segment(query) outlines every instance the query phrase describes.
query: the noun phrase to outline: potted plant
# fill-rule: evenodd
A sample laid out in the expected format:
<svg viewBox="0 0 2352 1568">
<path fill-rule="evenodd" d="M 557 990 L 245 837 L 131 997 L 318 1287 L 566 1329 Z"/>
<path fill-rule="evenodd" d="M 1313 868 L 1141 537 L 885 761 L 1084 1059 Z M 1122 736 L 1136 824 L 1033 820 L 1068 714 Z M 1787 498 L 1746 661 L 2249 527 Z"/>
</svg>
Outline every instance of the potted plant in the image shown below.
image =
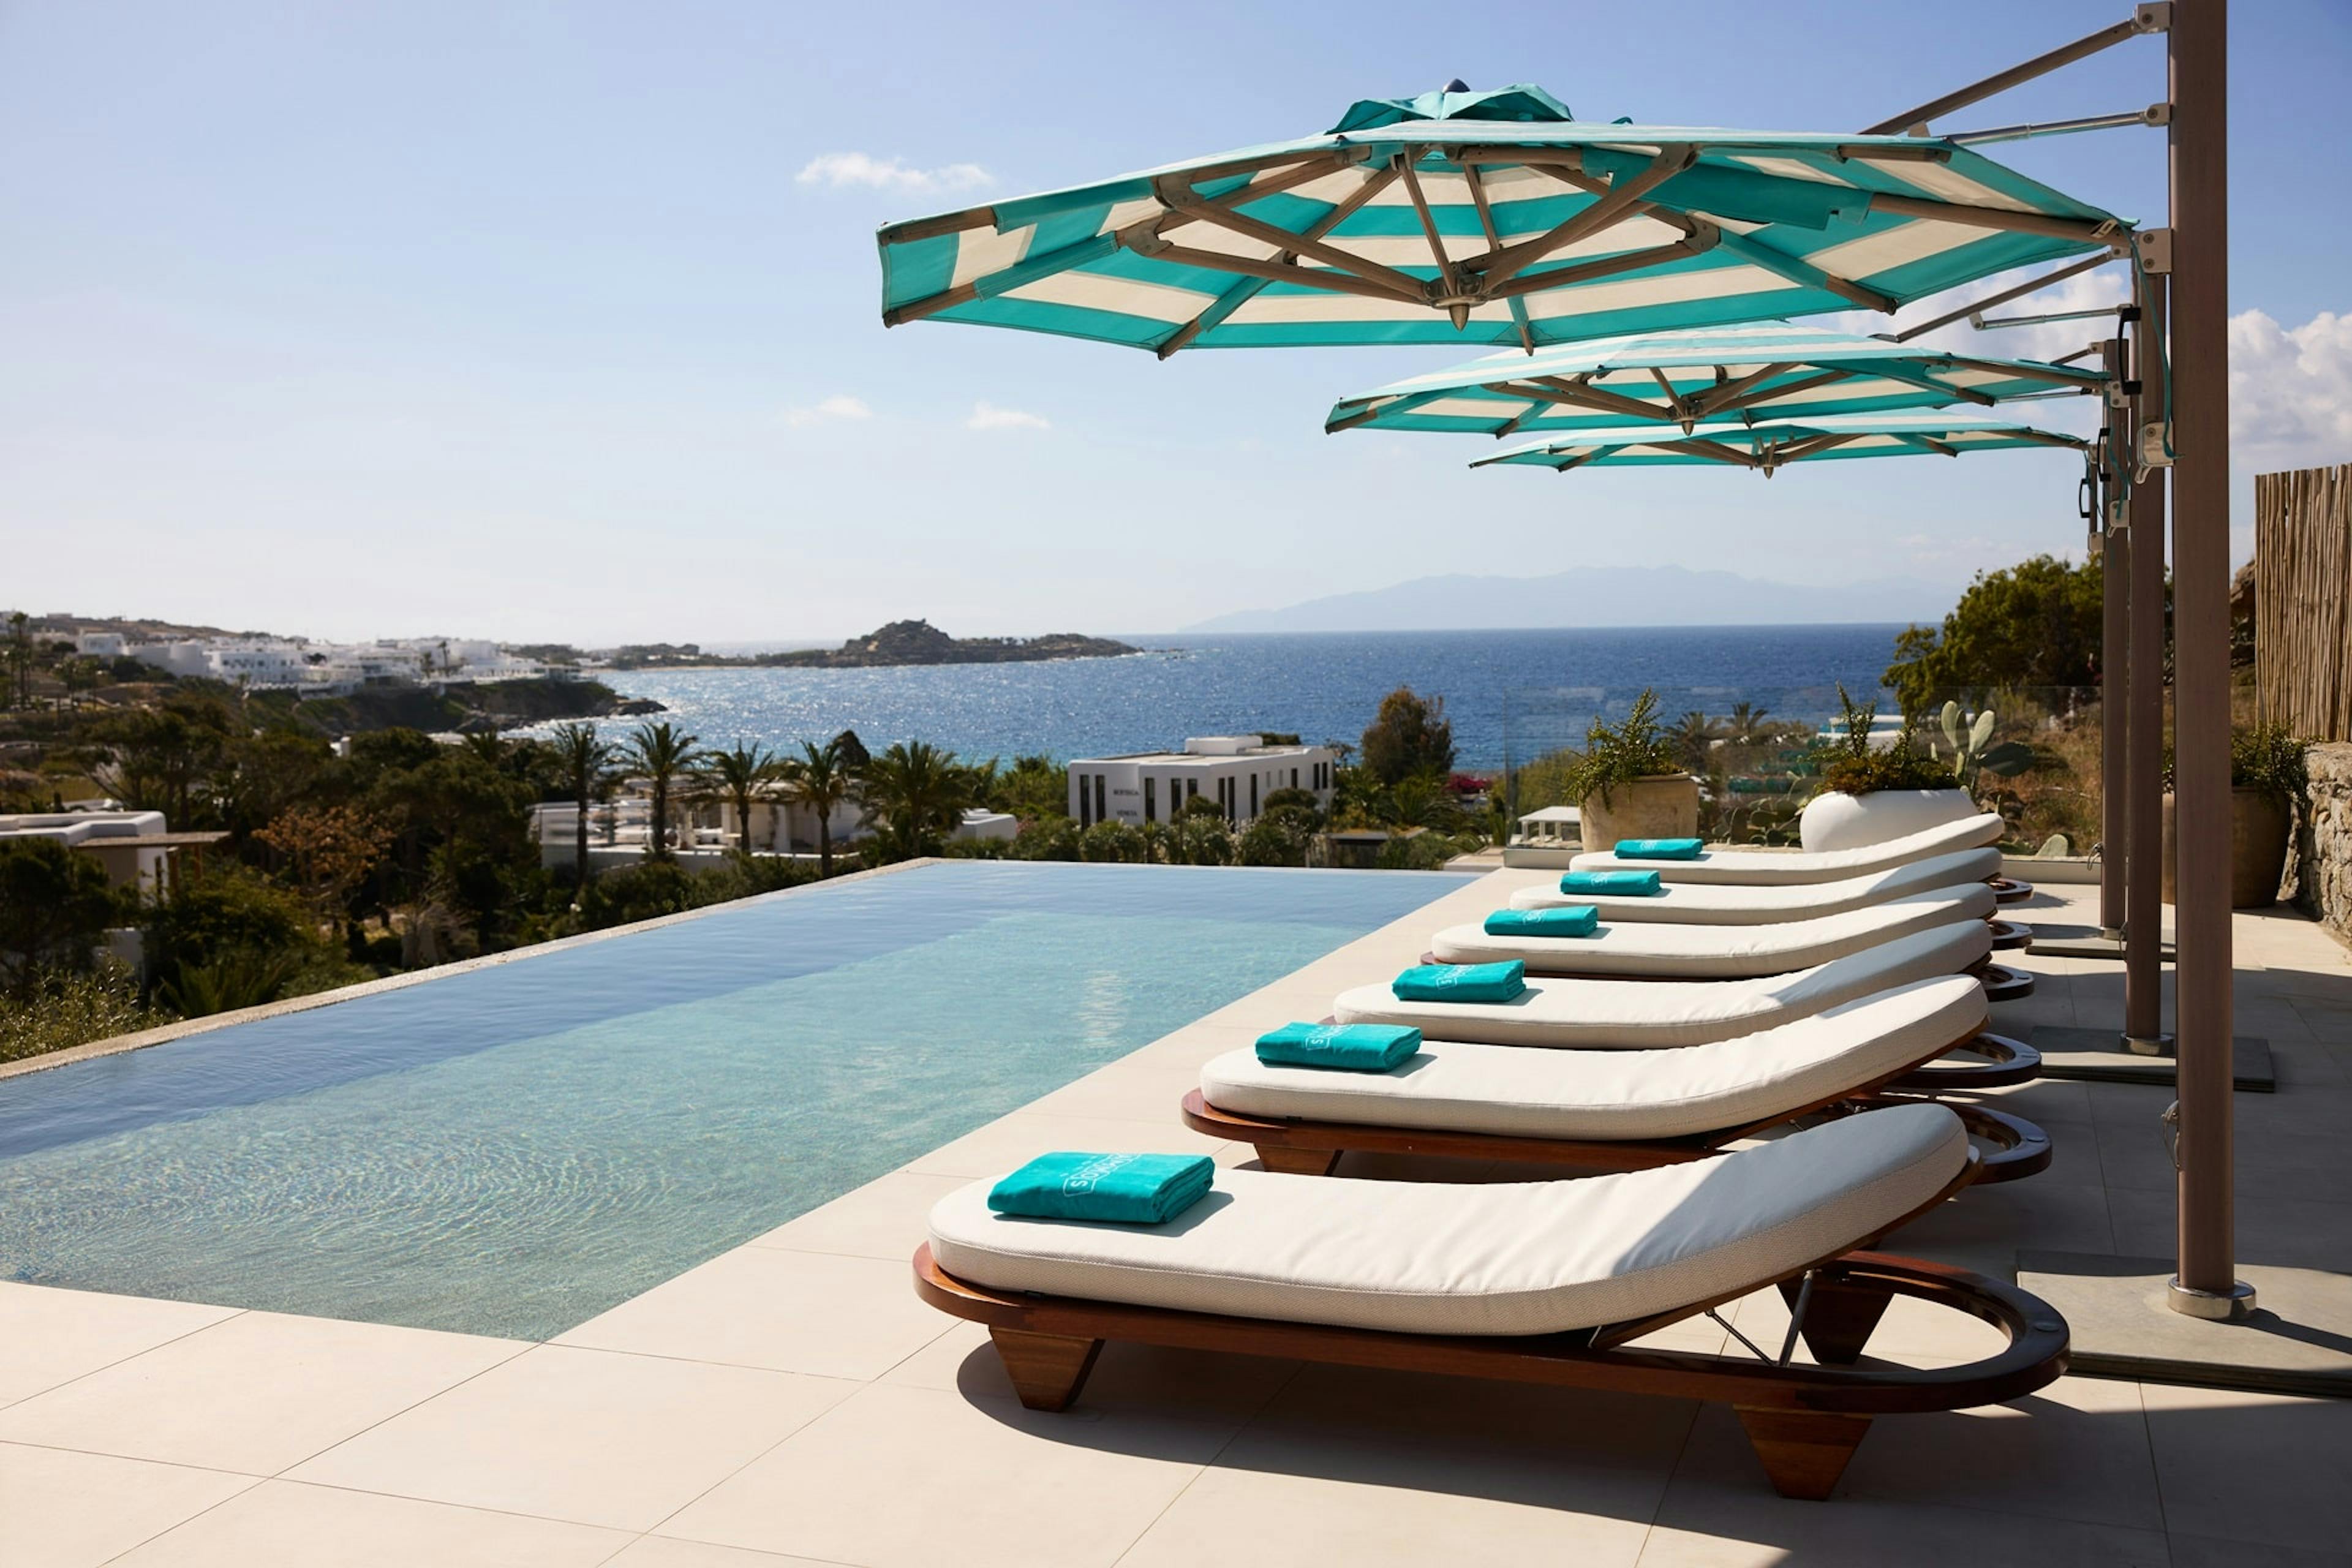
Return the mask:
<svg viewBox="0 0 2352 1568">
<path fill-rule="evenodd" d="M 1843 733 L 1820 744 L 1811 757 L 1822 781 L 1822 792 L 1805 805 L 1799 821 L 1800 842 L 1807 850 L 1834 850 L 1876 844 L 1974 815 L 1978 809 L 1965 784 L 1999 748 L 1987 749 L 1995 720 L 1990 710 L 1970 719 L 1954 703 L 1946 704 L 1943 727 L 1955 746 L 1956 761 L 1947 765 L 1918 742 L 1908 715 L 1892 738 L 1875 733 L 1875 707 L 1854 701 L 1839 687 Z M 2005 767 L 2012 760 L 2004 753 L 1997 760 Z"/>
<path fill-rule="evenodd" d="M 2307 791 L 2306 744 L 2282 725 L 2260 724 L 2233 731 L 2231 742 L 2231 906 L 2238 909 L 2268 907 L 2277 901 L 2295 812 Z M 2176 805 L 2173 786 L 2173 760 L 2168 749 L 2164 779 L 2160 882 L 2162 900 L 2171 903 L 2175 895 Z"/>
<path fill-rule="evenodd" d="M 1655 691 L 1644 689 L 1622 723 L 1612 726 L 1597 717 L 1589 727 L 1583 753 L 1567 769 L 1565 792 L 1580 802 L 1580 833 L 1586 850 L 1608 850 L 1621 839 L 1696 836 L 1700 792 L 1697 780 L 1681 766 L 1675 745 L 1657 721 Z"/>
</svg>

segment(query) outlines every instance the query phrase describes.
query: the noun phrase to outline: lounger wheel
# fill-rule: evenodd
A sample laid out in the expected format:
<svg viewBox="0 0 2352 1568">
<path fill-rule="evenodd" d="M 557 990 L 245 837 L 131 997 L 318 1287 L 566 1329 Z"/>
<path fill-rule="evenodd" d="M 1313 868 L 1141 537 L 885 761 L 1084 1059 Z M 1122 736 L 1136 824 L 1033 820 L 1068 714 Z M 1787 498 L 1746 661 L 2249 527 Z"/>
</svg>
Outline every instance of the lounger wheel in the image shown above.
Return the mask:
<svg viewBox="0 0 2352 1568">
<path fill-rule="evenodd" d="M 1992 947 L 1997 951 L 2016 951 L 2030 948 L 2033 936 L 2032 928 L 2021 921 L 1995 919 L 1987 922 L 1993 934 Z"/>
<path fill-rule="evenodd" d="M 1937 1094 L 1955 1090 L 1973 1090 L 2011 1086 L 2033 1080 L 2041 1075 L 2042 1056 L 2034 1047 L 1999 1033 L 1982 1032 L 1954 1048 L 1979 1060 L 1944 1057 L 1912 1068 L 1890 1082 L 1889 1089 Z"/>
<path fill-rule="evenodd" d="M 1989 879 L 1989 884 L 1994 891 L 1997 903 L 2006 905 L 2022 902 L 2032 898 L 2036 890 L 2032 883 L 2003 876 Z"/>
</svg>

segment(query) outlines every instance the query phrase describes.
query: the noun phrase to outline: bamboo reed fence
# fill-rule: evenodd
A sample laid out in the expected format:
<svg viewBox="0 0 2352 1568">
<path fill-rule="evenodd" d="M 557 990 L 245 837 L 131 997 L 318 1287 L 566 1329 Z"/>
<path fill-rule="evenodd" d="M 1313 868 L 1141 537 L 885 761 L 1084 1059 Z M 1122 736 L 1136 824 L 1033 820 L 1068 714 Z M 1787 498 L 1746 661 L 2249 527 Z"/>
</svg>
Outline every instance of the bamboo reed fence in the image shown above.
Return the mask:
<svg viewBox="0 0 2352 1568">
<path fill-rule="evenodd" d="M 2352 464 L 2256 476 L 2255 484 L 2255 654 L 2257 713 L 2315 742 L 2352 740 Z"/>
</svg>

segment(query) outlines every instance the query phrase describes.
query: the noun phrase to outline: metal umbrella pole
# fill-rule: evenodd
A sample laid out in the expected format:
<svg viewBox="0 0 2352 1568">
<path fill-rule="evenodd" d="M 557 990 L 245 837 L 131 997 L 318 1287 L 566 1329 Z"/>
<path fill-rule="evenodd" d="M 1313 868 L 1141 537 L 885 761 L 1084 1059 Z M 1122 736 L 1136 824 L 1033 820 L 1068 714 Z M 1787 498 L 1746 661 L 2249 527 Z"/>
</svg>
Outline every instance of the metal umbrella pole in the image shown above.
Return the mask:
<svg viewBox="0 0 2352 1568">
<path fill-rule="evenodd" d="M 2242 1318 L 2253 1307 L 2253 1289 L 2235 1279 L 2233 1204 L 2231 708 L 2229 641 L 2227 0 L 2176 0 L 2168 42 L 2173 116 L 2169 131 L 2173 317 L 2168 381 L 2177 476 L 2174 548 L 2177 1076 L 2179 1097 L 2179 1258 L 2168 1298 L 2176 1310 L 2205 1318 Z"/>
<path fill-rule="evenodd" d="M 2173 1041 L 2162 1029 L 2162 766 L 2164 747 L 2166 604 L 2165 588 L 2167 469 L 2159 464 L 2139 470 L 2127 496 L 2131 665 L 2126 680 L 2128 718 L 2126 816 L 2126 859 L 2124 1032 L 2126 1048 L 2146 1055 L 2169 1054 Z M 2166 275 L 2143 271 L 2139 278 L 2139 313 L 2134 326 L 2134 363 L 2141 389 L 2130 411 L 2126 460 L 2138 464 L 2141 429 L 2163 420 L 2158 363 L 2166 323 Z"/>
</svg>

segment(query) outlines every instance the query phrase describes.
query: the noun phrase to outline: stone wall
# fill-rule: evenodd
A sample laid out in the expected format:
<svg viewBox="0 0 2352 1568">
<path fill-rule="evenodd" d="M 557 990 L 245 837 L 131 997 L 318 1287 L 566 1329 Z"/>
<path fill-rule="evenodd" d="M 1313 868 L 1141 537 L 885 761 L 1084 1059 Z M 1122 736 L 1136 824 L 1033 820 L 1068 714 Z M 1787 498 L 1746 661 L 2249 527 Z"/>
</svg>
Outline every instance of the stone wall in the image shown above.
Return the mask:
<svg viewBox="0 0 2352 1568">
<path fill-rule="evenodd" d="M 2307 752 L 2310 784 L 2308 805 L 2297 835 L 2294 892 L 2296 903 L 2340 934 L 2352 936 L 2352 742 L 2314 744 Z"/>
</svg>

